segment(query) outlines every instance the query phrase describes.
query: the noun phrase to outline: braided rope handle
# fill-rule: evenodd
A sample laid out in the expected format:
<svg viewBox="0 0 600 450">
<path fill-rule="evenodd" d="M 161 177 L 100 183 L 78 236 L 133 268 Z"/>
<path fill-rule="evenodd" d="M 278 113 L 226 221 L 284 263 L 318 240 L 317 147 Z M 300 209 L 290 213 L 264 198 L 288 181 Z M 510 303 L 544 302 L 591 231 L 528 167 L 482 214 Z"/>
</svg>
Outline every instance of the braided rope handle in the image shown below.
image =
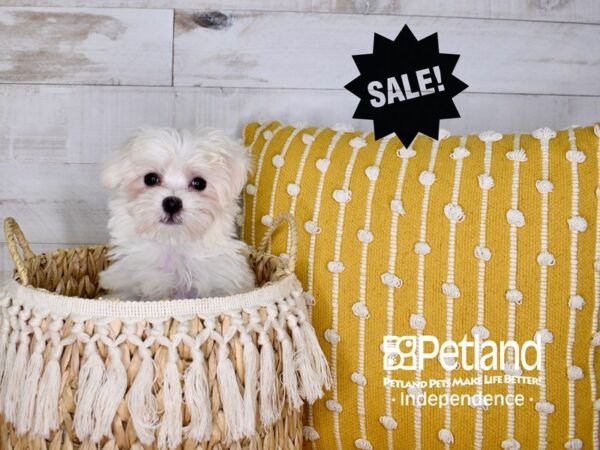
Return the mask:
<svg viewBox="0 0 600 450">
<path fill-rule="evenodd" d="M 9 252 L 12 258 L 19 276 L 23 285 L 28 285 L 28 274 L 24 262 L 28 259 L 33 258 L 35 255 L 30 248 L 29 244 L 17 222 L 11 217 L 7 217 L 4 222 L 4 231 Z"/>
<path fill-rule="evenodd" d="M 286 221 L 288 226 L 288 231 L 290 240 L 289 257 L 287 264 L 290 272 L 294 272 L 296 263 L 298 247 L 298 238 L 297 225 L 294 217 L 288 213 L 283 213 L 277 216 L 263 236 L 257 250 L 265 253 L 269 240 L 273 234 L 284 221 Z"/>
</svg>

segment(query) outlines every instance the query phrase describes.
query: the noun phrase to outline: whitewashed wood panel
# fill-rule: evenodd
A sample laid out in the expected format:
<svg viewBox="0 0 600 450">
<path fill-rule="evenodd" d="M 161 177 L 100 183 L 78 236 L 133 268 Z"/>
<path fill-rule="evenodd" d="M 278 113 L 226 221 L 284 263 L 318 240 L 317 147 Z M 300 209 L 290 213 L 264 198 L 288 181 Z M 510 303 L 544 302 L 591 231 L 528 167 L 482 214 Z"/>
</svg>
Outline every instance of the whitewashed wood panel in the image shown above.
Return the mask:
<svg viewBox="0 0 600 450">
<path fill-rule="evenodd" d="M 69 140 L 67 161 L 72 162 L 92 162 L 103 161 L 107 155 L 119 149 L 132 131 L 141 126 L 175 126 L 175 90 L 171 88 L 108 88 L 80 87 L 64 94 L 71 100 L 70 109 Z"/>
<path fill-rule="evenodd" d="M 315 125 L 330 126 L 339 122 L 348 123 L 359 129 L 372 130 L 372 121 L 351 119 L 359 100 L 346 90 L 263 89 L 221 88 L 177 88 L 176 125 L 186 127 L 210 125 L 234 131 L 240 136 L 244 123 L 261 119 L 277 119 L 288 123 L 301 122 Z M 456 134 L 470 133 L 490 129 L 494 129 L 504 132 L 529 132 L 542 126 L 565 128 L 574 123 L 585 125 L 600 121 L 600 97 L 537 95 L 461 93 L 454 99 L 462 118 L 441 121 L 441 125 Z"/>
<path fill-rule="evenodd" d="M 0 159 L 10 159 L 18 161 L 51 162 L 94 162 L 102 160 L 102 156 L 116 150 L 127 136 L 140 125 L 167 126 L 174 124 L 174 103 L 175 93 L 172 88 L 68 86 L 46 86 L 0 85 Z"/>
<path fill-rule="evenodd" d="M 236 0 L 3 0 L 3 4 L 17 6 L 135 7 L 205 9 L 228 9 L 270 11 L 321 12 L 368 14 L 390 14 L 511 19 L 526 20 L 557 21 L 589 23 L 600 23 L 600 3 L 596 0 L 533 0 L 529 1 L 517 0 L 391 0 L 292 0 L 288 1 L 276 0 L 247 0 L 243 2 Z"/>
<path fill-rule="evenodd" d="M 173 10 L 135 9 L 51 8 L 0 8 L 0 83 L 54 83 L 120 85 L 172 85 L 172 34 Z"/>
<path fill-rule="evenodd" d="M 277 119 L 289 122 L 301 121 L 317 125 L 331 125 L 337 122 L 351 123 L 358 128 L 371 129 L 371 122 L 351 119 L 358 100 L 346 90 L 210 88 L 162 88 L 67 86 L 39 86 L 5 85 L 0 87 L 0 160 L 17 162 L 82 163 L 97 163 L 105 160 L 108 154 L 118 149 L 133 129 L 141 125 L 189 127 L 198 126 L 211 126 L 224 129 L 234 136 L 239 136 L 244 123 L 259 119 Z M 575 123 L 588 124 L 600 120 L 600 97 L 461 93 L 454 99 L 463 118 L 443 121 L 442 125 L 456 133 L 464 133 L 488 129 L 526 132 L 542 126 L 561 128 Z M 23 179 L 18 183 L 26 183 L 29 175 L 22 173 Z"/>
<path fill-rule="evenodd" d="M 102 7 L 151 8 L 172 8 L 217 9 L 233 9 L 263 11 L 329 12 L 340 12 L 366 14 L 379 13 L 392 13 L 395 7 L 394 0 L 245 0 L 241 2 L 237 0 L 2 0 L 2 4 L 9 6 L 57 6 L 80 7 Z"/>
<path fill-rule="evenodd" d="M 176 86 L 217 86 L 339 89 L 359 74 L 350 55 L 371 52 L 374 31 L 393 39 L 406 22 L 419 39 L 438 31 L 441 52 L 461 54 L 455 73 L 470 86 L 470 92 L 567 94 L 574 95 L 600 95 L 600 60 L 591 49 L 594 43 L 600 42 L 600 25 L 454 18 L 391 16 L 366 16 L 339 14 L 244 12 L 213 12 L 214 19 L 195 20 L 194 11 L 176 11 L 174 82 Z"/>
<path fill-rule="evenodd" d="M 461 0 L 444 0 L 395 0 L 392 8 L 393 14 L 484 18 L 530 20 L 590 23 L 600 23 L 600 3 L 596 0 Z"/>
<path fill-rule="evenodd" d="M 107 214 L 107 196 L 99 181 L 99 164 L 72 164 L 38 163 L 22 164 L 10 162 L 0 162 L 0 217 L 13 216 L 26 231 L 29 241 L 46 243 L 59 242 L 71 243 L 90 242 L 105 242 L 107 238 L 106 228 Z M 3 234 L 0 242 L 6 241 Z"/>
</svg>

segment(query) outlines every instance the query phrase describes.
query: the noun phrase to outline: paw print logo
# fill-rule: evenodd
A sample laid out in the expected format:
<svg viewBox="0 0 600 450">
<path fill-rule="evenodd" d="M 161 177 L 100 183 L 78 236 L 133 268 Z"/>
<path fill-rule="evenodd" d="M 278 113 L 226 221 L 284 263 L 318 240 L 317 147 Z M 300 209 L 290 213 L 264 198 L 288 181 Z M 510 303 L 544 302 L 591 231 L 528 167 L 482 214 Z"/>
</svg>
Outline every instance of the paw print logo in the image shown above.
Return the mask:
<svg viewBox="0 0 600 450">
<path fill-rule="evenodd" d="M 417 367 L 417 360 L 416 356 L 417 340 L 417 336 L 388 336 L 384 336 L 383 346 L 384 356 L 384 370 L 415 370 Z"/>
</svg>

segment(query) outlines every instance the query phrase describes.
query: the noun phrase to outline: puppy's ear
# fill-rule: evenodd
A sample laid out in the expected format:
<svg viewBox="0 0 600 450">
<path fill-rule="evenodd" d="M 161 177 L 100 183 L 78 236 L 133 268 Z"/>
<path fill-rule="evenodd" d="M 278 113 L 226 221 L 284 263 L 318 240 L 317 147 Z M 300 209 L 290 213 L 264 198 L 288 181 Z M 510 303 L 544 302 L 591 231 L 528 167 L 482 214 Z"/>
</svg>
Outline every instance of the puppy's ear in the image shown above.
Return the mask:
<svg viewBox="0 0 600 450">
<path fill-rule="evenodd" d="M 244 187 L 249 173 L 253 170 L 253 161 L 250 150 L 242 145 L 241 141 L 229 138 L 223 131 L 217 130 L 211 130 L 207 132 L 206 130 L 196 130 L 196 136 L 207 140 L 210 147 L 214 152 L 215 149 L 223 159 L 228 173 L 228 186 L 225 187 L 229 192 L 227 196 L 233 199 L 237 198 Z"/>
<path fill-rule="evenodd" d="M 241 142 L 237 141 L 231 141 L 232 146 L 230 150 L 232 157 L 230 163 L 230 168 L 232 177 L 233 189 L 233 195 L 237 197 L 244 187 L 246 183 L 248 176 L 254 169 L 253 160 L 251 156 L 251 150 L 248 148 L 243 146 Z"/>
<path fill-rule="evenodd" d="M 120 150 L 113 154 L 105 165 L 101 174 L 101 182 L 104 187 L 110 189 L 120 189 L 131 181 L 132 172 L 132 155 L 136 146 L 139 146 L 143 136 L 148 132 L 148 128 L 141 127 L 135 130 L 132 135 L 125 143 Z"/>
<path fill-rule="evenodd" d="M 119 153 L 121 154 L 114 155 L 111 159 L 105 166 L 101 174 L 101 183 L 106 188 L 115 190 L 122 187 L 128 168 L 127 159 L 124 153 Z"/>
</svg>

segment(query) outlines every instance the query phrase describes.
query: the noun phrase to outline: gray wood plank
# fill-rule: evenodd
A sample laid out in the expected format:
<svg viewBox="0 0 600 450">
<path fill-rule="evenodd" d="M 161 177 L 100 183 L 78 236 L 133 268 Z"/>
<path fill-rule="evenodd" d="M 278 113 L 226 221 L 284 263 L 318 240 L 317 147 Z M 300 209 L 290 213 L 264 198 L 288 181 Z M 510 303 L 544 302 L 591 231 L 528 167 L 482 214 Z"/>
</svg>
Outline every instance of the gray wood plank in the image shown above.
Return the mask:
<svg viewBox="0 0 600 450">
<path fill-rule="evenodd" d="M 18 161 L 49 162 L 97 162 L 105 155 L 117 149 L 125 138 L 139 125 L 159 126 L 172 125 L 174 121 L 174 104 L 175 92 L 173 88 L 66 86 L 46 86 L 0 85 L 0 159 L 12 159 Z"/>
<path fill-rule="evenodd" d="M 443 0 L 395 0 L 392 9 L 394 14 L 486 18 L 569 22 L 592 23 L 600 23 L 600 3 L 596 0 L 532 0 L 528 1 L 518 0 L 454 0 L 450 2 Z"/>
<path fill-rule="evenodd" d="M 108 154 L 118 149 L 134 128 L 141 125 L 186 127 L 211 126 L 227 130 L 230 134 L 239 136 L 244 123 L 262 118 L 282 120 L 288 122 L 302 121 L 319 125 L 331 125 L 337 122 L 351 123 L 358 128 L 371 129 L 371 122 L 351 119 L 358 101 L 351 93 L 341 90 L 212 88 L 142 88 L 136 87 L 44 86 L 2 85 L 0 89 L 0 160 L 27 163 L 97 163 L 105 160 Z M 443 121 L 442 125 L 456 133 L 462 133 L 488 129 L 527 132 L 544 125 L 560 129 L 573 123 L 586 124 L 600 120 L 600 97 L 462 93 L 454 99 L 463 118 Z"/>
<path fill-rule="evenodd" d="M 173 10 L 138 9 L 48 8 L 0 8 L 0 83 L 50 83 L 120 85 L 171 85 L 172 69 L 172 34 Z"/>
<path fill-rule="evenodd" d="M 210 86 L 339 89 L 359 74 L 350 55 L 371 52 L 374 31 L 394 39 L 404 23 L 408 24 L 419 39 L 438 31 L 441 52 L 462 54 L 455 73 L 469 85 L 470 92 L 491 93 L 526 93 L 584 95 L 600 95 L 600 61 L 590 49 L 590 43 L 600 41 L 600 25 L 430 17 L 366 16 L 339 14 L 250 12 L 214 12 L 211 19 L 198 19 L 195 12 L 178 10 L 176 14 L 174 82 L 176 86 Z"/>
<path fill-rule="evenodd" d="M 186 127 L 211 125 L 229 130 L 234 130 L 239 136 L 245 123 L 261 119 L 277 119 L 288 123 L 301 122 L 323 126 L 330 126 L 339 122 L 350 124 L 358 129 L 372 130 L 372 121 L 351 119 L 359 100 L 346 90 L 271 89 L 212 88 L 177 88 L 176 125 Z M 538 95 L 461 93 L 454 99 L 462 118 L 445 120 L 440 123 L 455 134 L 471 133 L 489 129 L 494 129 L 504 132 L 529 132 L 540 127 L 564 128 L 574 123 L 584 125 L 600 121 L 600 97 Z"/>
<path fill-rule="evenodd" d="M 2 218 L 12 216 L 18 221 L 31 242 L 42 242 L 46 243 L 59 242 L 71 243 L 88 242 L 105 242 L 107 238 L 106 228 L 107 214 L 107 195 L 101 186 L 99 180 L 100 166 L 95 164 L 73 164 L 39 163 L 22 164 L 10 162 L 0 162 L 0 201 Z M 0 242 L 4 242 L 5 238 L 3 234 Z"/>
<path fill-rule="evenodd" d="M 454 0 L 450 2 L 446 0 L 351 0 L 347 1 L 325 0 L 321 1 L 307 0 L 282 1 L 278 0 L 247 0 L 242 3 L 237 0 L 2 0 L 6 6 L 65 6 L 88 7 L 176 8 L 199 9 L 230 9 L 264 11 L 326 12 L 333 13 L 422 15 L 431 16 L 489 18 L 590 23 L 600 23 L 600 3 L 595 0 Z"/>
</svg>

